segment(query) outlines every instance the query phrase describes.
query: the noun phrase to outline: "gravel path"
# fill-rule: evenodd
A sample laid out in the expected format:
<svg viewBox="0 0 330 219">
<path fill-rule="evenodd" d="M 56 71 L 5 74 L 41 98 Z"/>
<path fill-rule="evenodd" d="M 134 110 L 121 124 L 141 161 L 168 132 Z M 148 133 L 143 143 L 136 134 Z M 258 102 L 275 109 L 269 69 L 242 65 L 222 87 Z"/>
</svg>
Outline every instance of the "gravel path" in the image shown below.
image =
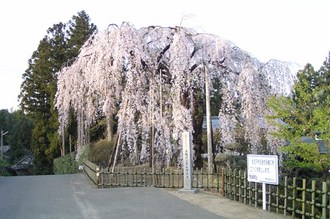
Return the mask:
<svg viewBox="0 0 330 219">
<path fill-rule="evenodd" d="M 213 213 L 224 218 L 241 219 L 239 218 L 250 219 L 282 219 L 286 218 L 287 219 L 292 217 L 286 217 L 282 215 L 271 212 L 263 211 L 262 209 L 251 207 L 235 201 L 230 200 L 219 195 L 213 193 L 201 191 L 195 194 L 190 194 L 180 193 L 176 190 L 164 189 L 169 193 L 181 199 L 189 202 Z"/>
</svg>

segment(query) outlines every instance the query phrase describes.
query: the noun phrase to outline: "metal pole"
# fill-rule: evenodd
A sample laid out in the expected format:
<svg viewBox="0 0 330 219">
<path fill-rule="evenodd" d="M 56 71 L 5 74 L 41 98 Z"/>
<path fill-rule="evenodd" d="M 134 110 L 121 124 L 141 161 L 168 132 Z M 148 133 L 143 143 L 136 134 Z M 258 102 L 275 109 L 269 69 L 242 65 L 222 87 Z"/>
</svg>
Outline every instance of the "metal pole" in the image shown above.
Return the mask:
<svg viewBox="0 0 330 219">
<path fill-rule="evenodd" d="M 1 130 L 1 160 L 3 160 L 3 130 Z"/>
<path fill-rule="evenodd" d="M 151 144 L 151 160 L 152 172 L 152 176 L 153 186 L 155 186 L 155 162 L 154 155 L 155 157 L 154 146 L 154 112 L 154 101 L 153 82 L 153 78 L 151 78 L 150 94 L 151 110 Z"/>
<path fill-rule="evenodd" d="M 262 183 L 262 198 L 263 202 L 262 200 L 263 204 L 263 210 L 266 210 L 267 203 L 266 196 L 266 183 Z"/>
</svg>

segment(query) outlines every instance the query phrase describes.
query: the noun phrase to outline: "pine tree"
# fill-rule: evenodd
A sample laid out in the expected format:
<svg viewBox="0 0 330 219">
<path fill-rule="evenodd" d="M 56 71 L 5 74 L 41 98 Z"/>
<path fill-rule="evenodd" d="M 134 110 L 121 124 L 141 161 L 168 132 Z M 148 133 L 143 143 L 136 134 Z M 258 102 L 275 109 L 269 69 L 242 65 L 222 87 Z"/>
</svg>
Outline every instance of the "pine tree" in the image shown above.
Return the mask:
<svg viewBox="0 0 330 219">
<path fill-rule="evenodd" d="M 78 56 L 80 49 L 88 39 L 88 38 L 92 35 L 97 31 L 97 26 L 90 22 L 90 18 L 86 12 L 85 11 L 81 11 L 76 15 L 74 15 L 68 24 L 68 28 L 66 32 L 68 36 L 67 43 L 67 45 L 68 49 L 66 53 L 68 62 L 72 63 L 77 56 Z"/>
<path fill-rule="evenodd" d="M 34 160 L 37 174 L 48 174 L 53 172 L 52 167 L 53 159 L 60 155 L 60 142 L 58 134 L 58 114 L 54 107 L 54 101 L 57 88 L 57 77 L 56 73 L 61 69 L 63 65 L 68 65 L 68 62 L 74 58 L 82 45 L 84 40 L 86 41 L 95 30 L 96 28 L 93 24 L 89 24 L 89 16 L 84 12 L 79 12 L 77 16 L 73 16 L 72 21 L 69 22 L 69 30 L 66 24 L 62 23 L 55 24 L 47 30 L 47 35 L 41 40 L 37 49 L 33 54 L 29 62 L 29 66 L 23 75 L 23 82 L 21 86 L 20 103 L 22 109 L 33 120 L 34 126 L 32 137 L 32 148 L 34 155 Z M 87 24 L 82 26 L 80 23 Z"/>
</svg>

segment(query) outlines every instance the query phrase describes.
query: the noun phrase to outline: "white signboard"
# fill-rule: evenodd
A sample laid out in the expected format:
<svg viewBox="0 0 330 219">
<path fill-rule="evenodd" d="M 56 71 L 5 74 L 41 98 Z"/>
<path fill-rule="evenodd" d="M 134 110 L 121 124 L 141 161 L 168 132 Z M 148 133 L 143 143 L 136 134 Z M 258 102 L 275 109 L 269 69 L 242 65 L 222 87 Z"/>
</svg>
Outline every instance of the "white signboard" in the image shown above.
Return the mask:
<svg viewBox="0 0 330 219">
<path fill-rule="evenodd" d="M 263 183 L 270 184 L 278 185 L 278 156 L 276 155 L 256 155 L 250 154 L 248 155 L 247 156 L 247 163 L 248 181 L 253 182 Z"/>
</svg>

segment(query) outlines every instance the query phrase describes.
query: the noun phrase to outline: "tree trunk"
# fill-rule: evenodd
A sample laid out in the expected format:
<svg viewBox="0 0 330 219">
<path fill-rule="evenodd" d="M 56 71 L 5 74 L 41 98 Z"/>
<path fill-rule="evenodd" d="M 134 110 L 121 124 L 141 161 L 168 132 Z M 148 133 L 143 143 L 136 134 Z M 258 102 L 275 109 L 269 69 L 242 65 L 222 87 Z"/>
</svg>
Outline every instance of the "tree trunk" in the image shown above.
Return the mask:
<svg viewBox="0 0 330 219">
<path fill-rule="evenodd" d="M 197 168 L 202 168 L 203 166 L 203 160 L 201 156 L 203 152 L 203 144 L 202 137 L 203 129 L 202 124 L 203 126 L 204 110 L 204 102 L 202 97 L 198 95 L 198 91 L 194 91 L 193 96 L 194 94 L 194 104 L 192 107 L 192 116 L 194 132 L 193 135 L 193 147 L 195 154 L 194 167 Z"/>
<path fill-rule="evenodd" d="M 109 142 L 112 142 L 113 140 L 113 123 L 112 116 L 108 116 L 110 117 L 106 119 L 107 125 L 107 138 Z"/>
<path fill-rule="evenodd" d="M 63 125 L 62 128 L 62 143 L 61 156 L 64 156 L 65 154 L 65 129 Z"/>
</svg>

